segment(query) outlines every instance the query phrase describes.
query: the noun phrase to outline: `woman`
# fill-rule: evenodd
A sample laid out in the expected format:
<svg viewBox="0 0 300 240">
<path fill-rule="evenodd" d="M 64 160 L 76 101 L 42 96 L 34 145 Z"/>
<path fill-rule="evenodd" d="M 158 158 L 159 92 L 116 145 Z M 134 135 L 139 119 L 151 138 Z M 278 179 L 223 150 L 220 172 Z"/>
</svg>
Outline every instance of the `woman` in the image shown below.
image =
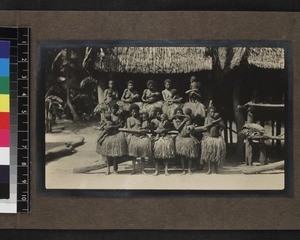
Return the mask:
<svg viewBox="0 0 300 240">
<path fill-rule="evenodd" d="M 148 80 L 147 83 L 147 89 L 144 90 L 142 96 L 142 111 L 145 112 L 149 112 L 150 116 L 153 116 L 153 112 L 154 108 L 158 107 L 162 107 L 163 102 L 160 100 L 160 96 L 161 94 L 157 91 L 156 90 L 155 85 L 153 80 Z"/>
<path fill-rule="evenodd" d="M 184 175 L 186 174 L 185 167 L 185 162 L 188 161 L 188 173 L 192 175 L 191 167 L 192 169 L 192 161 L 199 157 L 199 148 L 198 144 L 199 144 L 195 138 L 191 137 L 191 132 L 188 127 L 193 123 L 191 123 L 191 119 L 189 116 L 185 116 L 182 109 L 180 108 L 176 108 L 174 114 L 173 125 L 178 132 L 178 136 L 176 137 L 175 144 L 176 154 L 180 156 L 182 168 L 182 174 Z"/>
<path fill-rule="evenodd" d="M 132 116 L 127 119 L 127 127 L 129 130 L 133 130 L 133 133 L 129 134 L 128 139 L 128 152 L 129 156 L 136 158 L 132 160 L 133 169 L 132 170 L 132 174 L 136 174 L 136 162 L 140 162 L 141 163 L 142 173 L 145 174 L 144 167 L 144 163 L 152 156 L 151 145 L 151 141 L 149 137 L 147 136 L 146 131 L 142 127 L 142 120 L 140 117 L 140 112 L 139 114 L 140 109 L 138 105 L 134 104 L 133 103 L 130 107 L 130 111 L 131 115 Z"/>
<path fill-rule="evenodd" d="M 140 97 L 138 93 L 134 90 L 134 84 L 132 80 L 131 80 L 127 82 L 127 87 L 124 91 L 121 98 L 121 102 L 119 103 L 123 108 L 124 111 L 129 112 L 130 106 L 132 103 L 137 102 L 138 98 Z"/>
<path fill-rule="evenodd" d="M 226 144 L 222 136 L 221 137 L 221 132 L 224 130 L 225 126 L 224 122 L 221 119 L 219 114 L 215 112 L 215 108 L 211 106 L 208 110 L 208 115 L 205 120 L 205 125 L 208 125 L 207 130 L 208 130 L 207 134 L 203 137 L 203 139 L 201 143 L 201 161 L 207 162 L 208 164 L 208 170 L 207 174 L 211 174 L 212 172 L 211 165 L 213 164 L 214 169 L 216 174 L 218 174 L 218 165 L 225 159 L 226 153 Z M 214 121 L 218 121 L 217 124 L 214 124 L 210 126 L 211 123 L 214 123 Z"/>
<path fill-rule="evenodd" d="M 104 131 L 101 132 L 101 137 L 98 138 L 97 151 L 101 155 L 106 158 L 107 164 L 107 170 L 106 175 L 110 174 L 110 166 L 112 160 L 113 166 L 113 173 L 117 175 L 117 162 L 119 158 L 124 156 L 128 154 L 127 149 L 127 143 L 125 135 L 117 129 L 124 126 L 122 118 L 119 112 L 119 106 L 115 103 L 111 109 L 111 113 L 107 119 L 110 119 L 105 122 L 103 127 Z"/>
<path fill-rule="evenodd" d="M 172 119 L 174 111 L 177 107 L 181 106 L 181 104 L 182 98 L 177 96 L 176 92 L 178 91 L 175 89 L 171 89 L 171 81 L 170 79 L 166 79 L 164 82 L 165 89 L 162 92 L 162 96 L 164 101 L 162 109 L 165 114 L 167 114 L 168 118 L 171 119 Z"/>
</svg>

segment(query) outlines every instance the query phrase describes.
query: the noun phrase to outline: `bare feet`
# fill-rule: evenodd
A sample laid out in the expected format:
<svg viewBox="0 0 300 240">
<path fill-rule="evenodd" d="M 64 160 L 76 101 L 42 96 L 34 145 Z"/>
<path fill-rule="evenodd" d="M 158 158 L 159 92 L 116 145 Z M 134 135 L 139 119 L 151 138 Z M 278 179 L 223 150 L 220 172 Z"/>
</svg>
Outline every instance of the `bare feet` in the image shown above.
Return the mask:
<svg viewBox="0 0 300 240">
<path fill-rule="evenodd" d="M 117 174 L 116 175 L 120 173 L 116 172 L 118 171 L 114 171 L 113 174 Z"/>
<path fill-rule="evenodd" d="M 158 176 L 158 171 L 154 171 L 156 172 L 152 175 L 154 176 Z"/>
<path fill-rule="evenodd" d="M 192 175 L 193 174 L 191 170 L 189 170 L 188 173 L 190 175 Z"/>
<path fill-rule="evenodd" d="M 165 175 L 166 176 L 170 176 L 170 175 L 166 170 Z"/>
<path fill-rule="evenodd" d="M 210 170 L 205 174 L 210 175 L 211 174 L 211 170 Z"/>
<path fill-rule="evenodd" d="M 142 171 L 142 174 L 146 175 L 148 174 L 144 171 Z"/>
<path fill-rule="evenodd" d="M 186 175 L 186 172 L 184 171 L 180 174 L 182 175 Z"/>
</svg>

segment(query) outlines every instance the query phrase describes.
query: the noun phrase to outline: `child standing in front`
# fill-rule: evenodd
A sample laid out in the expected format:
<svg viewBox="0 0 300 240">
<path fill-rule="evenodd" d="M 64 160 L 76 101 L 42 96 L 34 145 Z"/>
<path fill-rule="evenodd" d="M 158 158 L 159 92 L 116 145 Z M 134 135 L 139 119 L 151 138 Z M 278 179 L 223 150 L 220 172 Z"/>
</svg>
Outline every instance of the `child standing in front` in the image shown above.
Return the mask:
<svg viewBox="0 0 300 240">
<path fill-rule="evenodd" d="M 165 175 L 167 176 L 169 175 L 168 168 L 168 164 L 170 159 L 175 158 L 175 146 L 174 141 L 171 135 L 167 134 L 171 129 L 171 124 L 168 120 L 168 118 L 166 114 L 157 114 L 156 123 L 156 129 L 155 131 L 157 134 L 154 140 L 154 144 L 153 153 L 155 161 L 155 171 L 154 176 L 157 176 L 159 172 L 159 163 L 160 161 L 164 161 L 165 169 Z"/>
</svg>

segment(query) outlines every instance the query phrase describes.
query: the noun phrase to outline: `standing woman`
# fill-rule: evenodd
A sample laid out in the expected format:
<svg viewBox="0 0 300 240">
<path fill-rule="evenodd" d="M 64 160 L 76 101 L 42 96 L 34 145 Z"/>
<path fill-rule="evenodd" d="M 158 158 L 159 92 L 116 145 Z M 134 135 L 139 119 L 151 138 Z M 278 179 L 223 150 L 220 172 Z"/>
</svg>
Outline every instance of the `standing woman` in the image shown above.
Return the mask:
<svg viewBox="0 0 300 240">
<path fill-rule="evenodd" d="M 103 137 L 102 143 L 97 152 L 101 154 L 102 156 L 106 158 L 107 162 L 107 170 L 106 175 L 110 174 L 110 166 L 112 160 L 113 166 L 113 173 L 117 174 L 117 163 L 118 159 L 128 154 L 127 150 L 128 150 L 126 138 L 123 132 L 120 132 L 119 129 L 124 126 L 123 120 L 121 114 L 117 111 L 119 111 L 119 106 L 115 103 L 111 109 L 111 113 L 109 119 L 110 119 L 104 127 L 106 133 Z"/>
<path fill-rule="evenodd" d="M 187 126 L 191 125 L 191 121 L 190 117 L 186 117 L 183 113 L 183 111 L 181 108 L 177 108 L 174 113 L 173 125 L 178 132 L 178 136 L 176 137 L 175 144 L 176 153 L 180 156 L 182 168 L 182 174 L 184 175 L 186 174 L 185 167 L 185 162 L 188 161 L 188 173 L 192 175 L 191 167 L 192 169 L 192 161 L 198 158 L 199 156 L 199 150 L 198 143 L 195 139 L 191 137 L 191 132 Z"/>
<path fill-rule="evenodd" d="M 140 116 L 140 109 L 138 105 L 134 104 L 130 105 L 130 109 L 131 117 L 127 118 L 127 127 L 129 130 L 133 130 L 136 132 L 129 134 L 128 139 L 128 155 L 135 158 L 132 161 L 133 168 L 132 170 L 132 174 L 136 174 L 136 162 L 140 162 L 141 164 L 142 169 L 141 169 L 143 174 L 145 174 L 144 167 L 144 163 L 152 156 L 151 141 L 150 137 L 146 134 L 146 132 L 142 127 L 142 120 Z"/>
<path fill-rule="evenodd" d="M 215 108 L 211 106 L 208 110 L 208 115 L 205 120 L 205 125 L 207 125 L 207 132 L 206 136 L 205 134 L 201 143 L 201 161 L 207 162 L 208 164 L 208 170 L 207 174 L 211 174 L 212 172 L 211 165 L 213 165 L 216 174 L 218 174 L 218 165 L 225 159 L 226 153 L 226 144 L 222 136 L 221 137 L 221 132 L 224 130 L 225 126 L 224 122 L 220 119 L 220 115 L 219 114 L 215 112 Z M 209 125 L 215 121 L 218 121 L 217 123 L 210 126 Z"/>
</svg>

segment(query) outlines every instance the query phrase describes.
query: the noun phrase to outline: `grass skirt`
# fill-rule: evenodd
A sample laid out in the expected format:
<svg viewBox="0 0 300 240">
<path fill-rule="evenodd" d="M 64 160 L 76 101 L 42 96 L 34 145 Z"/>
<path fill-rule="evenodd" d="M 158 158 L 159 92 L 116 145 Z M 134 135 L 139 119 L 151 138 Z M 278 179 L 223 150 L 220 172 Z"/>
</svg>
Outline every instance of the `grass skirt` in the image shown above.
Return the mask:
<svg viewBox="0 0 300 240">
<path fill-rule="evenodd" d="M 201 144 L 201 161 L 212 162 L 216 162 L 220 163 L 221 162 L 225 159 L 226 155 L 226 144 L 222 136 L 216 138 L 208 136 L 205 136 L 202 141 Z"/>
<path fill-rule="evenodd" d="M 204 118 L 206 116 L 205 107 L 202 103 L 198 102 L 194 103 L 192 102 L 188 102 L 186 103 L 185 103 L 183 107 L 183 111 L 184 111 L 188 108 L 190 108 L 192 110 L 192 114 L 194 117 L 198 115 L 199 115 Z"/>
<path fill-rule="evenodd" d="M 120 132 L 116 133 L 118 134 L 110 135 L 108 135 L 104 140 L 101 146 L 100 145 L 98 150 L 98 147 L 99 143 L 97 143 L 97 152 L 102 155 L 108 157 L 120 157 L 128 154 L 128 150 L 127 143 L 124 133 Z"/>
<path fill-rule="evenodd" d="M 179 107 L 181 107 L 184 105 L 180 103 L 175 103 L 169 104 L 166 102 L 164 102 L 162 108 L 163 113 L 167 114 L 168 118 L 171 120 L 173 118 L 175 109 Z"/>
<path fill-rule="evenodd" d="M 174 158 L 175 156 L 175 146 L 173 138 L 170 136 L 164 136 L 166 137 L 161 137 L 157 140 L 154 143 L 154 158 L 159 159 L 167 159 Z"/>
<path fill-rule="evenodd" d="M 150 158 L 152 156 L 151 139 L 147 136 L 138 136 L 130 134 L 127 138 L 128 140 L 128 152 L 129 156 L 134 157 L 146 157 Z"/>
<path fill-rule="evenodd" d="M 176 154 L 187 158 L 198 158 L 199 156 L 199 149 L 198 144 L 195 140 L 190 137 L 183 137 L 179 135 L 176 138 L 176 145 L 175 143 L 176 150 Z"/>
<path fill-rule="evenodd" d="M 141 112 L 148 112 L 150 117 L 153 117 L 153 112 L 156 107 L 158 107 L 162 108 L 163 104 L 163 101 L 157 101 L 159 102 L 151 103 L 152 104 L 146 103 L 137 103 L 137 104 L 140 108 Z"/>
</svg>

